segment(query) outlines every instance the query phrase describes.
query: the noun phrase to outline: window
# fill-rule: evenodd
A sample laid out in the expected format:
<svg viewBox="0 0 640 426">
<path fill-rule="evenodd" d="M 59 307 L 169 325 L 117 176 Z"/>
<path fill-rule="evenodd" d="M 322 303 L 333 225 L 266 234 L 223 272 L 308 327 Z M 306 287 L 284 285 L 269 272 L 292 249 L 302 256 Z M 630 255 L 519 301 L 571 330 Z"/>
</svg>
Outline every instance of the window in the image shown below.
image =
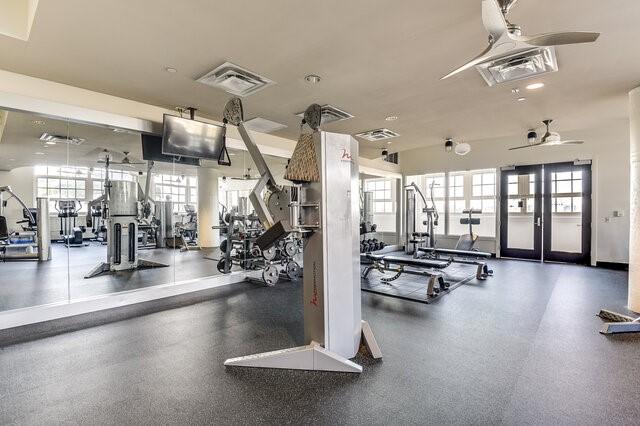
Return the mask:
<svg viewBox="0 0 640 426">
<path fill-rule="evenodd" d="M 470 198 L 470 208 L 482 210 L 484 214 L 494 214 L 496 210 L 496 175 L 495 171 L 480 171 L 478 172 L 472 172 L 471 176 L 472 182 L 472 194 Z"/>
<path fill-rule="evenodd" d="M 78 200 L 84 204 L 86 201 L 86 181 L 88 174 L 88 169 L 83 167 L 61 167 L 35 166 L 36 182 L 36 197 L 49 197 L 49 209 L 51 214 L 56 213 L 57 201 L 62 199 L 67 200 Z"/>
<path fill-rule="evenodd" d="M 580 213 L 582 210 L 582 171 L 575 171 L 573 172 L 568 172 L 552 173 L 551 179 L 552 201 L 552 213 L 565 213 L 569 214 L 574 213 Z"/>
<path fill-rule="evenodd" d="M 197 177 L 188 177 L 177 175 L 156 175 L 154 178 L 154 199 L 157 201 L 173 201 L 173 212 L 180 214 L 185 212 L 184 204 L 190 204 L 197 208 Z"/>
<path fill-rule="evenodd" d="M 55 209 L 57 200 L 77 200 L 84 204 L 80 214 L 86 213 L 86 203 L 101 196 L 103 192 L 105 168 L 95 168 L 64 166 L 60 167 L 44 166 L 35 166 L 34 170 L 36 177 L 36 195 L 39 197 L 50 197 L 50 214 L 58 214 Z M 110 170 L 110 178 L 113 180 L 123 180 L 136 182 L 136 173 L 123 170 Z"/>
<path fill-rule="evenodd" d="M 384 214 L 386 213 L 391 214 L 395 212 L 395 204 L 393 195 L 392 180 L 388 179 L 374 179 L 365 181 L 365 192 L 373 192 L 374 214 Z"/>
<path fill-rule="evenodd" d="M 225 198 L 226 202 L 225 206 L 229 209 L 239 209 L 239 200 L 242 196 L 247 199 L 247 206 L 249 213 L 253 211 L 252 205 L 248 200 L 249 195 L 252 190 L 227 190 Z"/>
<path fill-rule="evenodd" d="M 480 225 L 474 225 L 473 232 L 481 236 L 495 237 L 497 180 L 495 169 L 460 172 L 454 172 L 416 176 L 407 176 L 406 180 L 407 184 L 415 182 L 424 194 L 430 207 L 431 203 L 431 184 L 435 183 L 433 190 L 433 198 L 437 209 L 440 215 L 439 226 L 435 228 L 438 235 L 458 236 L 468 232 L 468 225 L 460 224 L 460 219 L 467 216 L 462 212 L 467 209 L 482 209 L 482 214 L 473 216 L 481 219 Z M 422 221 L 427 219 L 427 215 L 422 213 L 422 203 L 420 200 L 417 207 L 418 215 L 416 226 L 418 231 L 425 231 Z M 518 192 L 518 181 L 513 187 L 510 181 L 508 190 Z M 445 228 L 445 216 L 447 220 Z"/>
</svg>

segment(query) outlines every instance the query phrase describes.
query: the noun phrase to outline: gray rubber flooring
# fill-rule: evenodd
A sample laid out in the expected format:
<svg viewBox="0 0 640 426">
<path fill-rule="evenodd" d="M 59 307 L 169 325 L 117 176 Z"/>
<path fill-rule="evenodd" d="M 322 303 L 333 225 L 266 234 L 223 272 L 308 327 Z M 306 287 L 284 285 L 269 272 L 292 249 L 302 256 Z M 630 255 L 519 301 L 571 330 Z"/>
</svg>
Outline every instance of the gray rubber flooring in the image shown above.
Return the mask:
<svg viewBox="0 0 640 426">
<path fill-rule="evenodd" d="M 602 321 L 594 315 L 603 307 L 620 310 L 626 302 L 627 273 L 583 267 L 511 261 L 493 261 L 495 277 L 482 283 L 467 283 L 431 306 L 363 293 L 363 317 L 370 322 L 385 355 L 382 363 L 363 359 L 364 371 L 361 375 L 246 369 L 224 369 L 222 362 L 227 358 L 302 344 L 301 292 L 299 286 L 288 282 L 269 288 L 240 284 L 219 289 L 212 301 L 4 348 L 0 352 L 0 424 L 302 424 L 578 424 L 583 425 L 640 424 L 640 336 L 605 337 L 597 333 Z"/>
<path fill-rule="evenodd" d="M 0 262 L 0 311 L 27 307 L 141 288 L 155 285 L 211 276 L 219 274 L 216 261 L 203 259 L 205 255 L 219 257 L 219 250 L 195 251 L 182 252 L 171 249 L 148 249 L 139 251 L 139 257 L 169 265 L 169 267 L 120 272 L 87 279 L 83 278 L 97 263 L 106 261 L 107 246 L 92 242 L 88 247 L 77 247 L 67 248 L 61 244 L 53 244 L 52 249 L 52 260 L 47 262 L 24 261 Z"/>
</svg>

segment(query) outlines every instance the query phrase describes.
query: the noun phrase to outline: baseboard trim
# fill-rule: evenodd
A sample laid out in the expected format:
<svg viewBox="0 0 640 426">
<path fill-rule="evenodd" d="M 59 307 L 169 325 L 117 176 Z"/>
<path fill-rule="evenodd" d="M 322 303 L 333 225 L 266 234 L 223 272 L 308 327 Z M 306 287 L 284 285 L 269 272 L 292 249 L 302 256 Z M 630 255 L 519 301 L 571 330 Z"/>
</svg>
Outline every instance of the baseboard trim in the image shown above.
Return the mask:
<svg viewBox="0 0 640 426">
<path fill-rule="evenodd" d="M 597 261 L 596 263 L 596 267 L 607 269 L 618 270 L 628 271 L 629 269 L 629 264 L 627 263 L 609 262 L 605 262 Z"/>
<path fill-rule="evenodd" d="M 256 286 L 246 281 L 248 276 L 244 271 L 230 274 L 150 287 L 118 293 L 114 293 L 78 300 L 13 310 L 0 313 L 0 347 L 6 346 L 109 323 L 164 310 L 188 305 L 208 300 L 223 293 L 239 291 L 246 291 L 247 287 Z"/>
</svg>

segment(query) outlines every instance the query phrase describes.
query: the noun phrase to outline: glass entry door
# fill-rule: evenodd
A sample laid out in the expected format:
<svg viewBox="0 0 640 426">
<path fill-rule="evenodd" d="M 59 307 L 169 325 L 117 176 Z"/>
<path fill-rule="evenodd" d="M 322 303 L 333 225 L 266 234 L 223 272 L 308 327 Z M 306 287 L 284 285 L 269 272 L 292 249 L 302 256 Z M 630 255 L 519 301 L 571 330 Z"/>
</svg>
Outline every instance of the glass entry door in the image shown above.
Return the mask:
<svg viewBox="0 0 640 426">
<path fill-rule="evenodd" d="M 585 264 L 590 264 L 591 238 L 591 164 L 558 163 L 544 165 L 544 249 L 544 260 Z"/>
<path fill-rule="evenodd" d="M 501 257 L 507 257 L 542 260 L 542 165 L 522 166 L 516 167 L 512 170 L 502 170 L 501 178 L 500 215 L 501 219 L 500 226 Z"/>
</svg>

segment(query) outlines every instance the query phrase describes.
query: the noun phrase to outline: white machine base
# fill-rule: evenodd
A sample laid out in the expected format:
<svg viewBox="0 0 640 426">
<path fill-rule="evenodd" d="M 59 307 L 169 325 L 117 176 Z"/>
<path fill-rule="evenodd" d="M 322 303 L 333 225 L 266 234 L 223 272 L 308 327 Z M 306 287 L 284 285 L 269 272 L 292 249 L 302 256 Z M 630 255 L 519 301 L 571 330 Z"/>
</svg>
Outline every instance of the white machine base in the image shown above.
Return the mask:
<svg viewBox="0 0 640 426">
<path fill-rule="evenodd" d="M 85 275 L 84 279 L 95 277 L 102 274 L 112 272 L 111 270 L 110 263 L 102 262 L 97 265 L 93 268 Z M 138 259 L 138 264 L 136 268 L 127 269 L 123 269 L 123 271 L 129 270 L 140 269 L 144 269 L 160 267 L 167 267 L 170 265 L 162 263 L 148 260 L 144 259 Z"/>
<path fill-rule="evenodd" d="M 600 331 L 601 334 L 637 333 L 640 333 L 640 317 L 635 318 L 622 314 L 607 310 L 601 310 L 598 316 L 610 322 L 604 323 Z"/>
<path fill-rule="evenodd" d="M 224 362 L 224 366 L 232 366 L 262 368 L 285 369 L 357 373 L 362 373 L 362 366 L 351 361 L 326 349 L 317 343 L 313 342 L 308 345 L 258 354 L 229 359 Z M 382 354 L 368 323 L 362 320 L 362 337 L 373 358 L 378 359 L 382 358 Z"/>
</svg>

